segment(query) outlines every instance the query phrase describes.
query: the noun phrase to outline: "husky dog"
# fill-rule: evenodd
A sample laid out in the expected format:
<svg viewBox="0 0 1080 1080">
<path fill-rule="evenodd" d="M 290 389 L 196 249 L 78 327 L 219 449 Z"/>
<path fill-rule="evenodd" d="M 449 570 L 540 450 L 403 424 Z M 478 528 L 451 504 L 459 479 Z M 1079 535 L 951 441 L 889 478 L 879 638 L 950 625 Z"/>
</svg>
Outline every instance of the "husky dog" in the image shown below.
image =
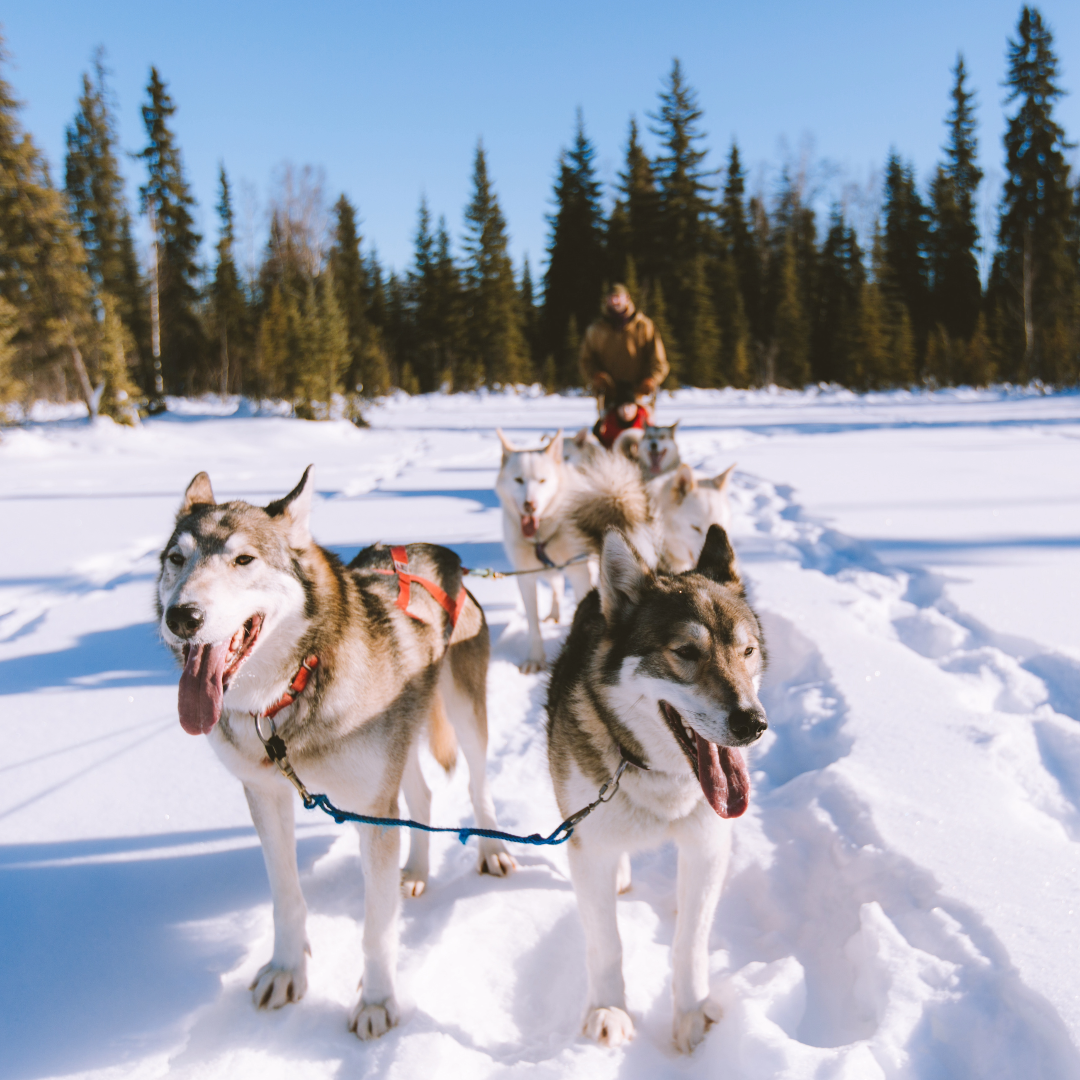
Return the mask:
<svg viewBox="0 0 1080 1080">
<path fill-rule="evenodd" d="M 563 453 L 564 461 L 571 465 L 586 466 L 592 463 L 598 454 L 606 453 L 605 448 L 588 427 L 582 427 L 573 437 L 564 440 Z"/>
<path fill-rule="evenodd" d="M 647 484 L 651 507 L 660 535 L 660 568 L 667 572 L 676 573 L 691 569 L 697 561 L 710 526 L 715 524 L 729 530 L 731 514 L 728 499 L 728 491 L 735 464 L 716 477 L 705 479 L 698 478 L 687 464 L 681 464 L 674 471 Z"/>
<path fill-rule="evenodd" d="M 485 776 L 488 630 L 481 608 L 463 588 L 458 557 L 442 547 L 418 543 L 392 552 L 380 545 L 360 553 L 349 567 L 313 541 L 308 527 L 313 488 L 310 466 L 292 492 L 262 509 L 238 500 L 217 505 L 207 473 L 198 473 L 187 489 L 162 558 L 156 598 L 161 635 L 183 667 L 179 685 L 179 719 L 186 732 L 206 735 L 225 766 L 241 780 L 263 851 L 273 896 L 274 954 L 252 983 L 256 1006 L 276 1008 L 302 997 L 306 989 L 306 909 L 298 876 L 294 838 L 292 786 L 271 762 L 255 724 L 274 722 L 298 777 L 313 792 L 325 793 L 342 810 L 397 818 L 400 789 L 414 817 L 427 823 L 431 797 L 421 773 L 417 750 L 426 729 L 433 753 L 447 770 L 453 765 L 458 741 L 468 763 L 473 807 L 480 827 L 497 827 Z M 359 825 L 365 892 L 363 988 L 348 1025 L 362 1040 L 382 1035 L 399 1020 L 395 981 L 399 895 L 423 891 L 429 870 L 427 836 L 414 834 L 406 867 L 399 872 L 399 830 Z M 499 841 L 481 840 L 480 870 L 503 876 L 515 865 Z"/>
<path fill-rule="evenodd" d="M 564 573 L 568 579 L 579 602 L 593 586 L 587 556 L 598 552 L 606 528 L 617 527 L 633 537 L 641 550 L 654 558 L 647 497 L 637 471 L 626 460 L 602 451 L 578 469 L 564 462 L 562 431 L 540 449 L 518 449 L 498 430 L 503 455 L 495 489 L 503 508 L 504 547 L 514 570 L 538 571 L 517 577 L 529 625 L 529 649 L 521 671 L 528 673 L 542 670 L 546 663 L 537 598 L 537 576 L 542 576 L 552 584 L 553 598 L 549 620 L 559 621 Z M 561 570 L 554 569 L 574 560 L 579 560 Z"/>
<path fill-rule="evenodd" d="M 621 433 L 613 445 L 613 451 L 629 458 L 638 464 L 646 481 L 652 480 L 677 468 L 682 460 L 675 439 L 675 433 L 679 420 L 672 425 L 664 427 L 648 425 L 641 429 L 629 429 Z"/>
<path fill-rule="evenodd" d="M 720 1012 L 709 996 L 709 932 L 725 874 L 731 845 L 731 820 L 747 810 L 750 779 L 740 748 L 754 743 L 768 727 L 758 695 L 765 660 L 761 626 L 746 601 L 726 532 L 714 524 L 694 569 L 679 575 L 655 575 L 624 536 L 613 530 L 606 535 L 601 556 L 598 587 L 578 607 L 570 633 L 554 668 L 547 701 L 550 768 L 560 809 L 565 815 L 595 799 L 597 790 L 627 761 L 616 795 L 577 826 L 568 846 L 570 870 L 585 931 L 588 993 L 583 1032 L 610 1047 L 631 1039 L 635 1028 L 626 1008 L 616 909 L 616 893 L 629 887 L 629 850 L 654 847 L 671 838 L 678 845 L 677 917 L 672 952 L 675 1046 L 690 1053 Z"/>
</svg>

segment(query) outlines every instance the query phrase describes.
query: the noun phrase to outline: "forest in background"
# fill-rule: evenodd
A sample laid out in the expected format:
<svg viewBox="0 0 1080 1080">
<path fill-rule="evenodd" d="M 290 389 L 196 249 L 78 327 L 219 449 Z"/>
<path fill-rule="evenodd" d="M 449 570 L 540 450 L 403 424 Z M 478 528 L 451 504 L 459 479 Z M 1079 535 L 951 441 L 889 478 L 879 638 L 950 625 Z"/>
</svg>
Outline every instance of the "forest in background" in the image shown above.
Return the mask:
<svg viewBox="0 0 1080 1080">
<path fill-rule="evenodd" d="M 14 89 L 0 74 L 0 402 L 82 398 L 90 411 L 123 420 L 164 407 L 164 395 L 216 392 L 289 400 L 300 417 L 323 419 L 339 394 L 356 419 L 363 401 L 397 387 L 410 393 L 539 382 L 552 391 L 579 386 L 579 341 L 609 285 L 622 281 L 662 333 L 672 365 L 669 385 L 708 387 L 837 383 L 857 390 L 1035 380 L 1058 387 L 1080 381 L 1080 183 L 1070 176 L 1068 138 L 1053 116 L 1062 93 L 1052 33 L 1036 9 L 1024 6 L 1007 50 L 1004 180 L 995 237 L 981 236 L 975 219 L 978 185 L 976 106 L 961 55 L 955 63 L 942 159 L 921 191 L 911 163 L 890 152 L 866 251 L 848 209 L 838 202 L 819 222 L 802 169 L 785 167 L 774 192 L 750 194 L 737 145 L 731 144 L 721 173 L 707 170 L 702 111 L 679 60 L 673 62 L 648 122 L 661 150 L 650 158 L 633 117 L 615 190 L 606 199 L 580 112 L 571 144 L 558 157 L 544 273 L 536 284 L 527 260 L 516 269 L 509 258 L 507 229 L 481 142 L 476 149 L 463 238 L 455 247 L 444 217 L 436 221 L 421 201 L 411 266 L 390 272 L 360 235 L 358 210 L 344 194 L 330 207 L 317 169 L 284 166 L 270 205 L 268 240 L 252 266 L 238 258 L 235 195 L 223 166 L 219 175 L 217 239 L 209 266 L 201 263 L 194 202 L 171 121 L 177 108 L 157 68 L 151 68 L 143 106 L 145 179 L 132 205 L 119 165 L 115 113 L 103 51 L 95 55 L 70 126 L 61 185 L 21 123 Z M 139 259 L 134 238 L 134 213 L 147 215 L 153 238 L 148 261 Z M 979 274 L 979 255 L 993 242 L 986 283 Z"/>
</svg>

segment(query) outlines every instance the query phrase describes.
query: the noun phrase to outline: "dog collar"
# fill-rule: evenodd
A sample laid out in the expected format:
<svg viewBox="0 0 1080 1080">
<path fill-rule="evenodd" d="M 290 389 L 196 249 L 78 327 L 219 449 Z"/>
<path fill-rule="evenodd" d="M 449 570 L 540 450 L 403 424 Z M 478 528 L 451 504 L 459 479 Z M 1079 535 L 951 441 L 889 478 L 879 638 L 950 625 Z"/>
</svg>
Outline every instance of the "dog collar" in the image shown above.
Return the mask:
<svg viewBox="0 0 1080 1080">
<path fill-rule="evenodd" d="M 296 697 L 303 692 L 308 684 L 311 673 L 319 663 L 318 655 L 312 654 L 304 660 L 285 693 L 274 703 L 260 713 L 254 715 L 259 719 L 272 719 L 281 711 L 294 703 Z"/>
</svg>

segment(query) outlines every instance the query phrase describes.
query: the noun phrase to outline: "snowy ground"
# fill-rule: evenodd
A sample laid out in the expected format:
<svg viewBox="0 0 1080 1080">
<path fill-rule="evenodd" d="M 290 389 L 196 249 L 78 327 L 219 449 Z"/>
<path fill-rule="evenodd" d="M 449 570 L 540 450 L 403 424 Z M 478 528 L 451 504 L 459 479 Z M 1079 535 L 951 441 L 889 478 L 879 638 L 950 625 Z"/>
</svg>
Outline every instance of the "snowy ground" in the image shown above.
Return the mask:
<svg viewBox="0 0 1080 1080">
<path fill-rule="evenodd" d="M 453 545 L 470 565 L 504 566 L 495 496 L 496 424 L 521 441 L 592 420 L 586 399 L 491 396 L 391 400 L 372 413 L 372 429 L 227 414 L 237 406 L 191 403 L 134 431 L 69 419 L 38 420 L 0 439 L 0 733 L 0 916 L 0 1035 L 4 1076 L 395 1077 L 849 1078 L 1080 1077 L 1080 497 L 1080 396 L 991 391 L 926 396 L 685 392 L 659 406 L 662 421 L 679 419 L 684 458 L 712 473 L 736 460 L 735 543 L 768 634 L 772 663 L 765 700 L 773 726 L 751 761 L 756 786 L 711 937 L 713 987 L 726 1015 L 689 1060 L 670 1047 L 669 953 L 674 917 L 672 850 L 635 859 L 633 890 L 619 902 L 629 997 L 639 1036 L 625 1051 L 604 1051 L 577 1037 L 584 987 L 583 940 L 562 850 L 520 854 L 521 872 L 505 882 L 476 876 L 470 850 L 436 839 L 429 892 L 403 906 L 401 969 L 404 1023 L 377 1044 L 359 1044 L 345 1029 L 359 971 L 363 897 L 355 836 L 296 807 L 313 953 L 307 998 L 273 1016 L 255 1012 L 245 986 L 270 953 L 271 914 L 265 874 L 240 787 L 176 721 L 176 674 L 150 623 L 155 556 L 187 480 L 206 467 L 219 496 L 269 502 L 316 462 L 315 536 L 347 557 L 372 540 L 429 540 Z M 503 827 L 548 832 L 558 821 L 545 766 L 542 677 L 519 674 L 526 630 L 514 584 L 481 582 L 476 590 L 493 625 L 490 773 Z M 435 817 L 444 824 L 471 820 L 462 773 L 446 782 L 431 768 Z M 548 627 L 551 656 L 566 628 Z"/>
</svg>

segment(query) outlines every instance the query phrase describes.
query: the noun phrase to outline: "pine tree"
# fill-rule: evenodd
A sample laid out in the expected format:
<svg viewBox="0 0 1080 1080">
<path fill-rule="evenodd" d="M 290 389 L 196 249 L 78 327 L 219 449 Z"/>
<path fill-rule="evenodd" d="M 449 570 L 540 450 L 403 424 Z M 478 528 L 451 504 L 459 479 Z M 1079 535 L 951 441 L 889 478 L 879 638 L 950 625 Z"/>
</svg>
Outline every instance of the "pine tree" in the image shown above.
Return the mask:
<svg viewBox="0 0 1080 1080">
<path fill-rule="evenodd" d="M 720 334 L 720 350 L 719 365 L 716 375 L 716 384 L 745 387 L 750 384 L 751 372 L 749 327 L 734 257 L 725 245 L 712 261 L 713 288 L 717 323 Z"/>
<path fill-rule="evenodd" d="M 539 312 L 536 304 L 530 264 L 527 255 L 523 261 L 520 283 L 521 324 L 527 353 L 533 372 L 539 372 L 541 367 L 541 343 L 539 335 Z"/>
<path fill-rule="evenodd" d="M 952 91 L 953 107 L 947 119 L 949 137 L 945 148 L 946 162 L 939 167 L 932 182 L 929 243 L 929 269 L 932 282 L 931 321 L 941 325 L 949 336 L 966 342 L 974 332 L 981 308 L 982 292 L 978 264 L 979 233 L 975 218 L 977 190 L 983 174 L 978 167 L 972 92 L 965 88 L 966 72 L 962 54 L 953 69 L 954 83 Z"/>
<path fill-rule="evenodd" d="M 130 376 L 128 356 L 132 341 L 130 333 L 120 318 L 117 303 L 111 294 L 104 292 L 101 296 L 101 314 L 96 343 L 97 362 L 96 367 L 100 383 L 98 412 L 126 426 L 138 426 L 139 418 L 134 399 L 138 391 Z"/>
<path fill-rule="evenodd" d="M 662 269 L 663 242 L 660 217 L 660 197 L 651 163 L 640 142 L 636 119 L 631 117 L 624 170 L 619 174 L 616 201 L 608 222 L 607 256 L 607 272 L 610 280 L 627 282 L 629 275 L 628 265 L 632 262 L 643 289 L 647 289 Z M 640 298 L 631 290 L 631 295 L 636 301 Z"/>
<path fill-rule="evenodd" d="M 914 334 L 916 358 L 921 358 L 930 326 L 929 282 L 927 251 L 929 231 L 928 213 L 916 189 L 913 166 L 904 162 L 892 151 L 886 164 L 884 218 L 879 276 L 884 295 L 891 305 L 906 310 Z"/>
<path fill-rule="evenodd" d="M 737 145 L 733 142 L 730 150 L 722 199 L 719 209 L 720 230 L 732 258 L 750 334 L 760 339 L 767 337 L 763 323 L 761 264 L 748 218 L 745 200 L 745 177 Z"/>
<path fill-rule="evenodd" d="M 468 308 L 468 350 L 471 357 L 464 366 L 471 368 L 466 377 L 479 375 L 490 385 L 523 382 L 530 377 L 520 321 L 520 311 L 512 266 L 508 255 L 505 221 L 489 179 L 483 145 L 478 143 L 474 162 L 473 194 L 465 214 L 467 228 L 463 247 L 466 258 L 465 274 Z"/>
<path fill-rule="evenodd" d="M 663 342 L 669 367 L 669 374 L 664 384 L 664 388 L 671 390 L 677 389 L 683 380 L 684 364 L 681 348 L 671 330 L 666 300 L 661 279 L 657 279 L 648 292 L 648 306 L 643 311 L 654 323 L 655 332 Z"/>
<path fill-rule="evenodd" d="M 683 378 L 691 385 L 697 387 L 712 387 L 717 385 L 721 367 L 720 346 L 720 334 L 714 309 L 713 296 L 708 280 L 705 254 L 701 251 L 693 261 L 688 291 L 687 320 L 683 335 Z"/>
<path fill-rule="evenodd" d="M 192 213 L 195 203 L 184 174 L 180 152 L 169 124 L 176 108 L 156 68 L 152 67 L 142 114 L 148 143 L 139 156 L 147 163 L 148 181 L 140 190 L 142 209 L 153 214 L 158 252 L 162 371 L 166 386 L 174 392 L 195 390 L 205 351 L 198 310 L 200 272 L 196 261 L 201 237 L 195 231 Z"/>
<path fill-rule="evenodd" d="M 222 163 L 219 167 L 219 198 L 217 209 L 221 225 L 217 250 L 217 262 L 211 289 L 211 298 L 213 321 L 218 341 L 220 370 L 220 394 L 226 395 L 231 384 L 242 390 L 242 360 L 244 340 L 247 329 L 247 303 L 236 266 L 234 255 L 234 217 L 227 174 Z"/>
<path fill-rule="evenodd" d="M 17 352 L 8 369 L 9 385 L 16 380 L 24 382 L 31 397 L 46 395 L 50 373 L 61 376 L 59 390 L 66 395 L 67 387 L 62 365 L 66 363 L 92 418 L 96 414 L 98 401 L 83 354 L 94 338 L 97 328 L 93 312 L 92 283 L 86 271 L 86 257 L 68 219 L 62 200 L 52 183 L 43 157 L 17 120 L 18 105 L 6 80 L 0 78 L 0 223 L 0 296 L 15 309 L 19 330 L 10 340 Z M 0 38 L 0 61 L 4 60 L 3 43 Z"/>
<path fill-rule="evenodd" d="M 348 394 L 361 393 L 370 398 L 386 393 L 390 385 L 388 362 L 382 342 L 378 314 L 372 312 L 376 295 L 381 299 L 381 274 L 375 283 L 372 279 L 372 266 L 377 267 L 377 261 L 373 254 L 371 264 L 365 264 L 362 256 L 355 209 L 343 193 L 334 207 L 335 221 L 332 246 L 327 260 L 337 291 L 337 301 L 348 328 L 349 362 L 342 378 Z"/>
<path fill-rule="evenodd" d="M 116 121 L 107 85 L 103 50 L 98 48 L 93 61 L 93 76 L 84 73 L 78 111 L 66 132 L 65 186 L 70 214 L 87 260 L 87 268 L 97 292 L 113 296 L 115 309 L 131 337 L 136 368 L 139 357 L 148 358 L 150 350 L 148 308 L 132 237 L 132 226 L 116 152 Z M 141 379 L 146 390 L 151 390 L 152 373 L 148 365 L 142 369 Z"/>
<path fill-rule="evenodd" d="M 1009 41 L 1008 103 L 1020 102 L 1016 114 L 1009 118 L 1005 136 L 1006 174 L 991 285 L 1004 337 L 1000 347 L 1013 363 L 1004 376 L 1062 382 L 1076 377 L 1077 266 L 1068 249 L 1068 239 L 1073 227 L 1073 196 L 1070 192 L 1065 133 L 1053 117 L 1053 103 L 1064 94 L 1057 83 L 1058 67 L 1051 33 L 1036 8 L 1023 7 L 1015 40 Z"/>
<path fill-rule="evenodd" d="M 25 384 L 14 374 L 18 358 L 18 349 L 12 342 L 19 329 L 19 312 L 12 303 L 0 296 L 0 404 L 5 404 L 16 400 L 25 392 Z"/>
<path fill-rule="evenodd" d="M 410 276 L 414 324 L 412 349 L 413 367 L 421 390 L 426 393 L 447 385 L 453 387 L 461 350 L 462 339 L 460 278 L 449 251 L 449 238 L 444 219 L 440 219 L 437 232 L 433 234 L 426 202 L 422 200 L 417 231 L 414 268 Z"/>
<path fill-rule="evenodd" d="M 774 320 L 775 364 L 774 380 L 782 385 L 798 388 L 805 386 L 810 377 L 809 350 L 810 332 L 801 293 L 795 234 L 794 229 L 786 229 L 784 247 L 779 257 L 778 289 Z"/>
<path fill-rule="evenodd" d="M 885 374 L 890 368 L 890 345 L 885 312 L 885 299 L 881 286 L 875 281 L 867 281 L 862 287 L 854 346 L 849 355 L 849 365 L 844 381 L 845 385 L 857 390 L 873 389 L 883 385 Z"/>
<path fill-rule="evenodd" d="M 662 276 L 673 322 L 679 329 L 688 323 L 696 256 L 706 245 L 706 220 L 711 208 L 710 198 L 712 189 L 706 180 L 704 134 L 698 127 L 702 114 L 695 92 L 685 81 L 680 62 L 676 58 L 666 84 L 660 95 L 660 108 L 652 118 L 655 122 L 654 132 L 661 140 L 663 149 L 654 166 L 660 193 L 660 220 L 664 243 L 664 270 Z"/>
<path fill-rule="evenodd" d="M 554 193 L 555 211 L 549 218 L 548 266 L 544 281 L 544 321 L 546 345 L 551 348 L 565 340 L 568 320 L 572 314 L 580 328 L 592 322 L 600 302 L 605 267 L 603 214 L 600 205 L 600 187 L 594 169 L 595 150 L 585 133 L 582 115 L 578 110 L 573 146 L 560 154 Z M 568 357 L 563 349 L 563 360 L 560 373 L 563 386 L 577 383 L 577 356 Z"/>
<path fill-rule="evenodd" d="M 844 382 L 851 365 L 851 351 L 855 346 L 860 298 L 865 280 L 865 272 L 855 232 L 845 220 L 840 207 L 834 207 L 830 221 L 830 227 L 820 252 L 811 347 L 811 371 L 813 380 L 821 382 Z"/>
</svg>

